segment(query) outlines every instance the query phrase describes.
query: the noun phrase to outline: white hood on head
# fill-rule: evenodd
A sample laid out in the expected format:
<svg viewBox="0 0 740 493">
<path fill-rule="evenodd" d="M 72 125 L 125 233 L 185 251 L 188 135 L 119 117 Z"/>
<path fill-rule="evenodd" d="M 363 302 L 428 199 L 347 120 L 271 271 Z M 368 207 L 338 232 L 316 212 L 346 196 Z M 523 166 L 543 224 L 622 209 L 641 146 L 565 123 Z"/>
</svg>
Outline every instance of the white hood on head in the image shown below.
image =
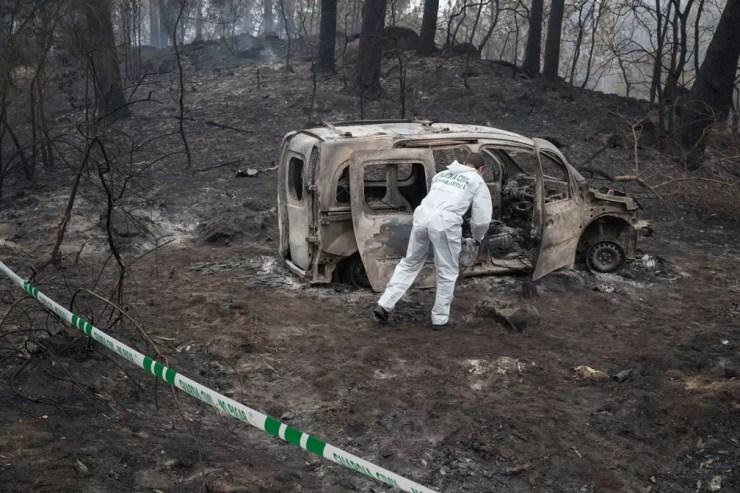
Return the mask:
<svg viewBox="0 0 740 493">
<path fill-rule="evenodd" d="M 447 170 L 452 172 L 457 173 L 476 172 L 475 168 L 462 164 L 455 160 L 451 164 L 447 166 Z"/>
</svg>

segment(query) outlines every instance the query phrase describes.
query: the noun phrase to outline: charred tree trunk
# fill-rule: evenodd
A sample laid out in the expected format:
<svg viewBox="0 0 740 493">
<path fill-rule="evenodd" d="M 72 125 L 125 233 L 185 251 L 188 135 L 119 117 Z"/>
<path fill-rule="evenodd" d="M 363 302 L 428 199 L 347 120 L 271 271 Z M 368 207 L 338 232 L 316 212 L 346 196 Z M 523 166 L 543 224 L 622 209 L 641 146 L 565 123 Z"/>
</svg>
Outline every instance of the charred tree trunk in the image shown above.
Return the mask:
<svg viewBox="0 0 740 493">
<path fill-rule="evenodd" d="M 662 85 L 663 59 L 665 42 L 665 38 L 667 31 L 666 20 L 670 13 L 672 3 L 668 4 L 668 11 L 665 18 L 661 10 L 660 0 L 655 0 L 656 22 L 656 47 L 655 56 L 653 62 L 653 69 L 650 92 L 650 102 L 654 104 L 656 100 L 662 101 Z"/>
<path fill-rule="evenodd" d="M 580 57 L 580 53 L 584 35 L 585 21 L 583 13 L 586 4 L 586 0 L 577 5 L 578 16 L 577 23 L 578 29 L 574 46 L 569 78 L 569 84 L 572 85 L 574 84 L 575 71 Z M 593 11 L 589 10 L 585 18 Z M 594 3 L 592 3 L 593 8 Z"/>
<path fill-rule="evenodd" d="M 292 36 L 296 38 L 295 31 L 296 33 L 295 18 L 296 5 L 295 0 L 281 0 L 285 3 L 281 4 L 284 14 L 284 28 L 286 33 L 286 37 Z"/>
<path fill-rule="evenodd" d="M 386 4 L 386 0 L 365 0 L 363 8 L 363 16 L 357 68 L 357 80 L 361 95 L 370 98 L 378 96 L 381 90 L 380 83 L 380 77 L 382 57 L 382 39 L 384 27 Z"/>
<path fill-rule="evenodd" d="M 269 33 L 274 31 L 273 5 L 272 0 L 263 0 L 262 33 Z"/>
<path fill-rule="evenodd" d="M 698 74 L 700 67 L 700 41 L 701 43 L 700 26 L 701 20 L 704 9 L 705 0 L 700 0 L 700 1 L 695 19 L 694 30 L 694 73 Z"/>
<path fill-rule="evenodd" d="M 286 10 L 285 0 L 279 0 L 279 4 L 283 27 L 284 28 L 287 42 L 286 59 L 286 63 L 285 67 L 287 72 L 294 72 L 290 63 L 291 53 L 291 41 L 292 33 L 289 29 L 290 24 Z"/>
<path fill-rule="evenodd" d="M 519 18 L 517 14 L 513 16 L 515 26 L 514 33 L 513 59 L 512 62 L 514 65 L 518 65 L 518 60 L 520 37 L 520 31 Z"/>
<path fill-rule="evenodd" d="M 318 69 L 331 72 L 335 71 L 335 50 L 337 19 L 337 0 L 321 0 L 321 17 L 318 62 Z"/>
<path fill-rule="evenodd" d="M 203 27 L 204 23 L 203 18 L 203 0 L 197 0 L 194 5 L 195 13 L 194 24 L 195 22 L 195 41 L 203 41 Z"/>
<path fill-rule="evenodd" d="M 688 56 L 688 30 L 687 23 L 694 0 L 690 0 L 684 1 L 684 10 L 681 11 L 680 0 L 673 0 L 675 11 L 673 25 L 673 40 L 671 62 L 664 90 L 664 99 L 663 103 L 675 104 L 679 96 L 680 91 L 679 87 L 681 78 L 683 75 Z"/>
<path fill-rule="evenodd" d="M 185 44 L 185 35 L 189 25 L 192 11 L 190 3 L 188 0 L 180 0 L 181 4 L 177 16 L 181 17 L 178 21 L 176 17 L 176 19 L 172 25 L 172 31 L 177 34 L 177 41 L 181 46 Z M 235 22 L 232 22 L 232 28 L 233 32 L 232 37 L 236 35 Z M 182 9 L 182 14 L 180 14 L 180 9 Z"/>
<path fill-rule="evenodd" d="M 351 25 L 350 34 L 354 35 L 355 34 L 359 34 L 358 27 L 361 23 L 360 14 L 361 16 L 361 7 L 358 7 L 358 4 L 361 4 L 360 0 L 355 0 L 351 2 L 352 6 L 351 11 Z"/>
<path fill-rule="evenodd" d="M 430 55 L 434 53 L 435 49 L 435 38 L 437 26 L 437 21 L 439 4 L 439 0 L 424 0 L 424 7 L 421 31 L 420 36 L 418 52 L 421 55 Z"/>
<path fill-rule="evenodd" d="M 543 0 L 532 0 L 529 22 L 529 29 L 523 67 L 524 72 L 530 75 L 536 75 L 540 73 L 541 41 L 543 17 Z"/>
<path fill-rule="evenodd" d="M 167 47 L 169 43 L 172 22 L 172 17 L 170 9 L 169 0 L 158 0 L 158 7 L 159 11 L 158 15 L 159 25 L 159 31 L 158 29 L 159 36 L 158 47 Z"/>
<path fill-rule="evenodd" d="M 6 172 L 6 168 L 3 161 L 3 142 L 6 128 L 5 127 L 4 116 L 0 114 L 0 200 L 3 196 L 3 191 L 4 179 Z"/>
<path fill-rule="evenodd" d="M 121 113 L 125 112 L 125 98 L 123 92 L 120 70 L 116 49 L 111 17 L 110 5 L 107 0 L 86 0 L 85 5 L 85 11 L 87 26 L 88 47 L 92 54 L 92 61 L 94 65 L 95 84 L 98 109 L 105 113 L 118 109 Z"/>
<path fill-rule="evenodd" d="M 192 157 L 184 126 L 184 113 L 185 109 L 184 98 L 184 74 L 181 55 L 179 50 L 178 41 L 178 28 L 182 19 L 184 11 L 186 6 L 187 0 L 180 0 L 180 5 L 178 13 L 173 25 L 172 40 L 177 62 L 179 83 L 178 85 L 179 131 L 186 155 L 187 161 L 187 168 L 190 169 L 192 164 Z"/>
<path fill-rule="evenodd" d="M 553 80 L 557 79 L 558 75 L 560 56 L 561 34 L 565 0 L 552 0 L 550 14 L 548 24 L 548 28 L 545 52 L 543 75 L 549 80 Z"/>
<path fill-rule="evenodd" d="M 169 38 L 170 26 L 171 20 L 169 10 L 168 0 L 149 0 L 149 19 L 150 23 L 149 38 L 149 44 L 154 47 L 159 48 L 167 47 Z"/>
<path fill-rule="evenodd" d="M 590 79 L 592 66 L 596 44 L 596 35 L 600 25 L 601 18 L 607 10 L 604 4 L 600 3 L 598 7 L 598 11 L 595 13 L 592 12 L 591 19 L 590 45 L 588 53 L 585 75 L 580 87 L 585 88 Z M 594 8 L 596 7 L 594 2 Z"/>
<path fill-rule="evenodd" d="M 734 82 L 740 51 L 740 0 L 728 0 L 708 48 L 704 59 L 688 97 L 688 102 L 680 117 L 680 141 L 685 148 L 692 148 L 701 142 L 705 132 L 711 124 L 725 119 L 731 106 Z"/>
<path fill-rule="evenodd" d="M 149 44 L 154 47 L 159 47 L 160 40 L 159 25 L 159 4 L 158 0 L 149 0 L 148 4 L 149 20 Z"/>
<path fill-rule="evenodd" d="M 484 4 L 484 2 L 480 2 L 478 5 L 478 9 L 476 15 L 473 25 L 468 34 L 470 39 L 467 40 L 470 45 L 474 45 L 475 36 L 482 12 Z"/>
<path fill-rule="evenodd" d="M 491 17 L 489 27 L 481 42 L 478 46 L 478 49 L 482 54 L 485 47 L 492 35 L 494 31 L 497 26 L 501 10 L 499 4 L 499 0 L 493 0 L 491 3 Z"/>
</svg>

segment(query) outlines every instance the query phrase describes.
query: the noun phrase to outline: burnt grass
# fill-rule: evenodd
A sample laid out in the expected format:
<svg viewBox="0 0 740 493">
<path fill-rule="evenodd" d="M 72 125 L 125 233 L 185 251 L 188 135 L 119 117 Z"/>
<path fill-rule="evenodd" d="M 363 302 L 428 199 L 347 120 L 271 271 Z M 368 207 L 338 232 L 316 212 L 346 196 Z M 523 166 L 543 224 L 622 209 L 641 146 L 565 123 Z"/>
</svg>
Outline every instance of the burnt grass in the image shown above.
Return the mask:
<svg viewBox="0 0 740 493">
<path fill-rule="evenodd" d="M 6 180 L 0 212 L 2 260 L 45 292 L 117 337 L 206 385 L 362 457 L 442 492 L 701 492 L 719 484 L 721 491 L 740 491 L 740 250 L 738 246 L 737 202 L 694 182 L 691 189 L 661 189 L 661 200 L 644 188 L 628 187 L 642 203 L 657 232 L 638 244 L 646 258 L 617 275 L 595 276 L 580 269 L 552 274 L 533 287 L 522 277 L 477 278 L 460 282 L 453 307 L 454 328 L 437 334 L 427 324 L 434 292 L 414 289 L 385 328 L 377 325 L 369 314 L 377 295 L 343 286 L 308 287 L 285 271 L 277 257 L 276 166 L 282 136 L 309 120 L 359 119 L 360 103 L 349 86 L 349 69 L 320 75 L 312 109 L 310 62 L 299 49 L 288 74 L 280 60 L 228 52 L 208 44 L 186 48 L 186 126 L 194 163 L 188 171 L 176 133 L 176 80 L 168 51 L 147 52 L 150 74 L 136 91 L 158 101 L 132 104 L 130 117 L 109 124 L 106 135 L 116 163 L 137 169 L 129 190 L 116 204 L 114 239 L 128 269 L 120 304 L 147 331 L 151 344 L 133 324 L 78 287 L 110 296 L 118 275 L 104 231 L 105 200 L 97 173 L 85 172 L 58 267 L 46 266 L 79 158 L 67 148 L 69 163 L 39 169 L 33 183 L 14 173 Z M 0 471 L 1 491 L 212 491 L 216 492 L 389 491 L 386 487 L 268 436 L 172 390 L 51 318 L 18 289 L 5 282 L 0 283 Z M 407 116 L 484 124 L 558 140 L 573 163 L 582 163 L 615 134 L 622 142 L 601 152 L 590 164 L 615 175 L 630 173 L 634 157 L 623 122 L 640 119 L 649 109 L 644 102 L 515 77 L 506 66 L 474 62 L 464 87 L 464 59 L 405 55 Z M 400 117 L 397 61 L 389 58 L 384 65 L 386 95 L 362 104 L 366 119 Z M 684 175 L 679 160 L 647 143 L 637 149 L 641 165 L 651 169 L 653 184 Z M 53 133 L 73 135 L 82 113 L 62 92 L 51 106 Z M 733 169 L 714 165 L 736 150 L 735 138 L 723 136 L 707 152 L 707 164 L 697 176 L 727 178 Z M 491 306 L 527 306 L 524 330 L 513 331 L 496 321 Z M 573 369 L 583 364 L 612 375 L 631 368 L 631 377 L 622 382 L 580 380 Z M 127 151 L 126 139 L 147 139 L 162 136 L 133 154 Z M 67 91 L 79 89 L 80 79 L 70 76 Z M 171 153 L 150 166 L 135 166 Z"/>
</svg>

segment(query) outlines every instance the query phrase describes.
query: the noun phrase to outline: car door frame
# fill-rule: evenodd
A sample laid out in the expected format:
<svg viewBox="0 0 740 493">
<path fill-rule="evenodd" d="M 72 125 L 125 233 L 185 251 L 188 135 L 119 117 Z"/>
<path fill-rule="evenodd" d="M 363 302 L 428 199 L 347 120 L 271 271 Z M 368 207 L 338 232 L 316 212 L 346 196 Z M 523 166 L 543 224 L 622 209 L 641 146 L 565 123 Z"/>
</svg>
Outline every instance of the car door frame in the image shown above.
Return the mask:
<svg viewBox="0 0 740 493">
<path fill-rule="evenodd" d="M 284 176 L 280 192 L 285 199 L 284 205 L 286 218 L 287 253 L 289 258 L 284 259 L 291 269 L 303 276 L 315 270 L 318 250 L 320 245 L 316 220 L 316 212 L 318 207 L 317 188 L 315 182 L 320 152 L 315 141 L 309 138 L 303 139 L 296 135 L 285 149 L 281 160 Z M 301 178 L 301 199 L 294 197 L 291 188 L 290 163 L 292 158 L 296 158 L 302 161 Z"/>
<path fill-rule="evenodd" d="M 374 164 L 405 163 L 421 163 L 424 169 L 426 193 L 429 189 L 434 172 L 434 158 L 430 148 L 394 148 L 381 151 L 355 151 L 350 158 L 350 199 L 354 232 L 359 254 L 362 260 L 368 279 L 373 290 L 378 292 L 384 289 L 396 265 L 405 255 L 413 219 L 413 211 L 372 211 L 365 200 L 365 180 L 364 171 L 366 167 Z"/>
<path fill-rule="evenodd" d="M 572 268 L 575 263 L 576 252 L 582 229 L 583 209 L 572 174 L 566 160 L 555 146 L 546 140 L 534 138 L 533 142 L 535 155 L 537 159 L 537 171 L 535 179 L 535 197 L 532 234 L 538 239 L 538 249 L 532 272 L 532 279 L 537 280 L 554 271 L 563 268 Z M 542 160 L 545 150 L 556 157 L 567 174 L 569 197 L 564 199 L 546 203 L 544 170 Z"/>
<path fill-rule="evenodd" d="M 502 196 L 505 171 L 505 166 L 500 160 L 499 156 L 494 152 L 497 146 L 496 143 L 484 141 L 477 146 L 476 152 L 489 154 L 491 158 L 496 162 L 496 167 L 498 172 L 493 181 L 486 181 L 484 175 L 484 180 L 492 198 L 492 206 L 495 212 L 498 212 L 499 217 L 502 211 Z M 490 168 L 490 165 L 486 164 L 486 168 Z"/>
</svg>

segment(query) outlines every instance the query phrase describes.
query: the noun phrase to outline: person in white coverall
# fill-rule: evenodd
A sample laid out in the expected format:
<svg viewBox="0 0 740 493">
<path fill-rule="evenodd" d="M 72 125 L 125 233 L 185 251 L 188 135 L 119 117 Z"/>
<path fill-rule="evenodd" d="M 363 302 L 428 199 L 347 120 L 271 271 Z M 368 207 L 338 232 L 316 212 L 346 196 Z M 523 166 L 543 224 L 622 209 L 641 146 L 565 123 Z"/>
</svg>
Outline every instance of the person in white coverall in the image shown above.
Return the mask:
<svg viewBox="0 0 740 493">
<path fill-rule="evenodd" d="M 455 161 L 444 170 L 434 176 L 429 192 L 414 212 L 413 223 L 406 255 L 397 266 L 373 313 L 378 321 L 385 323 L 397 302 L 410 287 L 425 263 L 431 245 L 436 271 L 436 296 L 431 315 L 433 329 L 441 329 L 448 325 L 450 308 L 459 271 L 459 259 L 462 246 L 462 229 L 463 217 L 472 207 L 470 224 L 473 239 L 478 246 L 489 228 L 492 215 L 492 202 L 489 190 L 482 177 L 485 162 L 479 153 L 471 153 L 465 158 L 465 165 Z"/>
</svg>

